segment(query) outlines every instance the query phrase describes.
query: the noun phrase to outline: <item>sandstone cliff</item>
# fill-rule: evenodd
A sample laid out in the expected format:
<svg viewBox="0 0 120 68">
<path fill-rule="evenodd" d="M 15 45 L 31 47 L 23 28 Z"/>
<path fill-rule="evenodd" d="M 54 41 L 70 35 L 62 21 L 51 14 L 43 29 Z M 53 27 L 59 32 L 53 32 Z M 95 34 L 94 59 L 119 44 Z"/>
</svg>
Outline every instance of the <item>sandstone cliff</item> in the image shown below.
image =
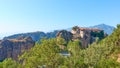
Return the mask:
<svg viewBox="0 0 120 68">
<path fill-rule="evenodd" d="M 0 43 L 0 61 L 4 60 L 6 58 L 11 58 L 15 60 L 17 60 L 18 56 L 22 54 L 24 51 L 28 51 L 31 47 L 33 47 L 35 43 L 32 39 L 31 37 L 20 37 L 16 39 L 11 39 L 1 40 Z"/>
</svg>

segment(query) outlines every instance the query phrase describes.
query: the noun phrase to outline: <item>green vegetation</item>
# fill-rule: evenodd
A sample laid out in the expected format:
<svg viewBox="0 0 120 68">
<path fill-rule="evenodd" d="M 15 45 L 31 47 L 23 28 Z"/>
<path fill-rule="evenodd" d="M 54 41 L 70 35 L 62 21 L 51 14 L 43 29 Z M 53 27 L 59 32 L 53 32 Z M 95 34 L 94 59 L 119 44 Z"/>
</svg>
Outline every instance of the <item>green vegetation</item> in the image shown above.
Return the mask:
<svg viewBox="0 0 120 68">
<path fill-rule="evenodd" d="M 0 62 L 0 68 L 21 68 L 21 65 L 17 62 L 13 60 L 10 58 L 9 59 L 5 59 L 1 64 Z"/>
<path fill-rule="evenodd" d="M 100 40 L 104 38 L 104 31 L 97 32 L 93 32 L 92 30 L 91 35 L 91 36 L 96 37 L 98 37 Z"/>
<path fill-rule="evenodd" d="M 75 31 L 80 28 L 77 26 L 75 26 L 71 29 Z"/>
<path fill-rule="evenodd" d="M 36 44 L 29 52 L 25 52 L 22 56 L 20 56 L 18 61 L 15 61 L 11 59 L 7 59 L 0 63 L 0 68 L 39 68 L 43 67 L 48 68 L 119 68 L 120 66 L 120 62 L 117 62 L 118 56 L 119 53 L 120 55 L 120 25 L 117 26 L 117 27 L 111 35 L 101 41 L 97 41 L 90 45 L 89 46 L 88 48 L 84 49 L 81 48 L 81 44 L 79 40 L 73 41 L 69 41 L 68 44 L 64 41 L 65 40 L 61 38 L 45 39 L 41 40 L 38 44 L 37 42 Z M 69 53 L 71 55 L 69 56 L 62 55 L 61 51 L 62 52 L 66 52 L 65 51 Z M 103 34 L 99 35 L 102 36 L 102 35 Z M 65 48 L 62 48 L 63 47 Z"/>
</svg>

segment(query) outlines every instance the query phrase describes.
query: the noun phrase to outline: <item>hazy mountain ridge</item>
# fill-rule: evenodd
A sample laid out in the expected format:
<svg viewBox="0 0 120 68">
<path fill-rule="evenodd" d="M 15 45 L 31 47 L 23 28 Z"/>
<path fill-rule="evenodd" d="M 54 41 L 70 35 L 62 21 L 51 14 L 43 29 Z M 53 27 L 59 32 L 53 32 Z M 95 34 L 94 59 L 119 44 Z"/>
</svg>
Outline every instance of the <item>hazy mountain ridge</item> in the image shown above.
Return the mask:
<svg viewBox="0 0 120 68">
<path fill-rule="evenodd" d="M 98 28 L 104 30 L 107 34 L 111 34 L 115 28 L 115 27 L 109 25 L 103 24 L 98 24 L 100 25 L 90 26 L 90 28 Z"/>
<path fill-rule="evenodd" d="M 2 38 L 5 40 L 6 39 L 14 39 L 19 37 L 20 36 L 30 36 L 34 41 L 38 41 L 40 39 L 45 38 L 43 37 L 50 38 L 55 38 L 58 31 L 56 30 L 52 32 L 47 32 L 47 33 L 39 31 L 35 32 L 31 32 L 27 33 L 16 34 L 6 37 Z"/>
<path fill-rule="evenodd" d="M 110 35 L 113 31 L 115 28 L 115 27 L 109 25 L 103 24 L 98 24 L 98 25 L 86 27 L 87 28 L 96 28 L 104 30 L 104 32 Z M 71 31 L 73 29 L 71 28 L 67 28 L 68 31 Z"/>
<path fill-rule="evenodd" d="M 5 39 L 12 39 L 16 38 L 20 36 L 28 36 L 33 37 L 31 38 L 35 41 L 37 41 L 45 37 L 48 38 L 55 38 L 57 33 L 59 32 L 59 30 L 55 30 L 52 32 L 47 32 L 47 33 L 39 31 L 35 32 L 25 33 L 17 34 L 6 37 L 2 38 Z M 100 25 L 91 26 L 87 28 L 97 28 L 102 29 L 106 32 L 104 33 L 111 34 L 112 33 L 115 27 L 104 24 L 98 24 Z M 67 29 L 64 30 L 70 31 L 73 29 L 71 28 L 69 28 Z"/>
</svg>

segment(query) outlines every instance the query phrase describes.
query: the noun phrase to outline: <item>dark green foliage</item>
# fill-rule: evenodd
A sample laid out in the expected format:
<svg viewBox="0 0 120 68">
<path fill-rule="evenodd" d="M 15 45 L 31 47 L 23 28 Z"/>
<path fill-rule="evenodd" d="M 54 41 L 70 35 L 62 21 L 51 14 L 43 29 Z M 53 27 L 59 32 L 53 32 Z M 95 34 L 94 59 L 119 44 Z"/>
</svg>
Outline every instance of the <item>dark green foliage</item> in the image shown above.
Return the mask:
<svg viewBox="0 0 120 68">
<path fill-rule="evenodd" d="M 71 29 L 75 31 L 80 28 L 77 26 L 75 26 Z"/>
<path fill-rule="evenodd" d="M 91 31 L 91 36 L 96 37 L 98 37 L 100 40 L 104 38 L 104 31 L 96 32 Z"/>
<path fill-rule="evenodd" d="M 120 24 L 117 24 L 117 28 L 119 29 L 120 28 Z"/>
</svg>

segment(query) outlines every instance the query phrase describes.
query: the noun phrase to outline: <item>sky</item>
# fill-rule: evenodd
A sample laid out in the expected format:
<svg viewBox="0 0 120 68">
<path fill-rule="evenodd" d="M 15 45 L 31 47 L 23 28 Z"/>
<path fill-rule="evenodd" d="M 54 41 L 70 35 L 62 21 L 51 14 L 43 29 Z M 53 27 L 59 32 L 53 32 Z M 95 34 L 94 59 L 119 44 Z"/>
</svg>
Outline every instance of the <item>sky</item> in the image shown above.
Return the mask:
<svg viewBox="0 0 120 68">
<path fill-rule="evenodd" d="M 0 0 L 0 37 L 2 37 L 18 33 L 32 32 L 37 31 L 41 31 L 48 32 L 52 30 L 61 29 L 63 29 L 75 26 L 76 25 L 84 27 L 91 26 L 103 23 L 108 25 L 115 26 L 120 23 L 120 0 Z"/>
</svg>

